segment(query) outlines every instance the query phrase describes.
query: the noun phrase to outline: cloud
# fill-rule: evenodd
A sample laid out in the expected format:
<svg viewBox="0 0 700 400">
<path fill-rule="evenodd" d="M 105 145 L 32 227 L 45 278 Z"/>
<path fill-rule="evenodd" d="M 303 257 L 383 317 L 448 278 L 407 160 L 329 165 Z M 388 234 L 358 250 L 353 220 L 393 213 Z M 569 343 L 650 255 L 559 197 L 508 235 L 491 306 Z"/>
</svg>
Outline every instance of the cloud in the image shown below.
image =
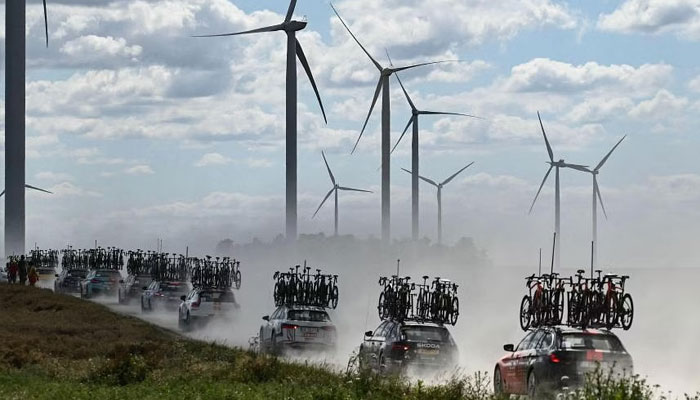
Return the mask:
<svg viewBox="0 0 700 400">
<path fill-rule="evenodd" d="M 214 152 L 210 153 L 205 153 L 198 161 L 193 164 L 197 167 L 202 167 L 216 165 L 225 165 L 231 163 L 232 159 L 222 155 L 219 153 Z"/>
<path fill-rule="evenodd" d="M 627 33 L 656 34 L 671 32 L 682 38 L 695 40 L 700 39 L 700 3 L 696 0 L 627 0 L 612 12 L 608 14 L 601 14 L 598 19 L 598 29 L 610 32 Z"/>
<path fill-rule="evenodd" d="M 651 99 L 647 100 L 641 102 L 629 111 L 630 116 L 637 118 L 657 120 L 661 118 L 666 118 L 682 111 L 689 103 L 688 99 L 681 97 L 677 97 L 667 90 L 662 89 Z"/>
<path fill-rule="evenodd" d="M 135 165 L 124 170 L 124 173 L 131 175 L 151 175 L 155 173 L 152 168 L 148 165 Z"/>
<path fill-rule="evenodd" d="M 69 41 L 63 44 L 60 51 L 65 54 L 72 57 L 76 57 L 86 61 L 91 60 L 102 60 L 113 57 L 124 57 L 133 61 L 137 61 L 137 57 L 142 53 L 142 47 L 138 45 L 128 46 L 124 38 L 103 37 L 94 35 L 87 35 Z"/>
<path fill-rule="evenodd" d="M 103 195 L 96 191 L 88 190 L 80 187 L 71 182 L 66 181 L 55 185 L 51 186 L 48 190 L 54 194 L 37 193 L 38 196 L 51 196 L 48 198 L 52 198 L 56 197 L 58 198 L 69 197 L 100 197 Z"/>
<path fill-rule="evenodd" d="M 42 171 L 34 175 L 37 180 L 55 181 L 71 181 L 75 179 L 71 174 L 58 172 L 47 171 Z"/>
</svg>

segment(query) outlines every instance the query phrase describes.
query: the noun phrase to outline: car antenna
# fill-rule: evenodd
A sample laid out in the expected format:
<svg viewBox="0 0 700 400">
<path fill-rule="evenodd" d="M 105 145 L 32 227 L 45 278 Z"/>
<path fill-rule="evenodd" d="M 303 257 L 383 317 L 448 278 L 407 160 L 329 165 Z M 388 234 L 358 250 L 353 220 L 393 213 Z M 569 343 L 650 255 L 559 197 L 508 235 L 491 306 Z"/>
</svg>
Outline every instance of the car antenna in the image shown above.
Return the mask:
<svg viewBox="0 0 700 400">
<path fill-rule="evenodd" d="M 591 279 L 593 278 L 594 264 L 594 246 L 595 242 L 593 241 L 591 241 Z"/>
<path fill-rule="evenodd" d="M 400 259 L 397 259 L 397 271 L 396 275 L 397 277 L 401 275 L 399 273 L 400 269 Z"/>
<path fill-rule="evenodd" d="M 551 270 L 550 274 L 553 274 L 554 264 L 555 253 L 556 245 L 556 232 L 554 232 L 553 237 L 553 244 L 552 257 L 551 266 Z"/>
<path fill-rule="evenodd" d="M 541 276 L 542 258 L 542 248 L 539 248 L 539 265 L 538 276 Z"/>
</svg>

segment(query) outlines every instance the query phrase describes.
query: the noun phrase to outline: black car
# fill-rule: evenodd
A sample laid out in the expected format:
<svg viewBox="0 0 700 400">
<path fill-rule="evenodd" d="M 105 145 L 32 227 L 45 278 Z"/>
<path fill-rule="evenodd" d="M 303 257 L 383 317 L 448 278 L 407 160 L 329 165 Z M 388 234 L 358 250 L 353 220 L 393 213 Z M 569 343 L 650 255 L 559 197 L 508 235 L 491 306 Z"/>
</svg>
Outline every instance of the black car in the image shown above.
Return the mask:
<svg viewBox="0 0 700 400">
<path fill-rule="evenodd" d="M 383 322 L 373 331 L 365 332 L 365 337 L 359 351 L 359 357 L 362 368 L 367 367 L 383 373 L 403 373 L 409 367 L 425 371 L 429 370 L 434 371 L 449 370 L 457 364 L 458 358 L 458 352 L 457 347 L 448 329 L 443 324 L 427 323 L 421 323 L 413 321 L 406 321 L 400 322 L 388 320 Z"/>
<path fill-rule="evenodd" d="M 127 304 L 135 298 L 140 298 L 143 288 L 149 286 L 153 279 L 150 274 L 142 274 L 140 275 L 128 275 L 124 280 L 120 280 L 120 285 L 118 291 L 118 300 L 120 304 Z"/>
<path fill-rule="evenodd" d="M 566 327 L 541 327 L 529 331 L 517 346 L 510 344 L 504 345 L 504 350 L 508 353 L 499 360 L 494 370 L 494 389 L 496 393 L 527 395 L 535 398 L 538 393 L 576 387 L 584 383 L 586 375 L 599 368 L 602 373 L 633 374 L 633 361 L 616 335 L 607 330 L 585 329 Z"/>
<path fill-rule="evenodd" d="M 80 284 L 82 280 L 84 280 L 88 272 L 89 271 L 77 269 L 69 270 L 63 269 L 60 274 L 55 274 L 54 289 L 55 293 L 80 293 Z"/>
</svg>

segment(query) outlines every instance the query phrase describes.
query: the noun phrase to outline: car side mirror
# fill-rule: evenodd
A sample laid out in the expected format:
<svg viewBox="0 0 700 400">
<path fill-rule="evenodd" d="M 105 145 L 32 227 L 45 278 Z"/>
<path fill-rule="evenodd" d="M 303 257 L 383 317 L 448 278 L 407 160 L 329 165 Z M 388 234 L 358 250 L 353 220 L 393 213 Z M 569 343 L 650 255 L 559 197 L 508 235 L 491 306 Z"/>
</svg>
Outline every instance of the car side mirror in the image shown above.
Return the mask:
<svg viewBox="0 0 700 400">
<path fill-rule="evenodd" d="M 183 301 L 187 300 L 186 299 L 186 296 L 184 295 L 183 295 L 179 298 Z"/>
<path fill-rule="evenodd" d="M 373 332 L 374 331 L 369 330 L 371 331 L 366 331 L 364 335 L 367 337 L 372 336 Z"/>
<path fill-rule="evenodd" d="M 514 352 L 515 349 L 513 344 L 505 344 L 503 347 L 503 349 L 507 352 Z"/>
<path fill-rule="evenodd" d="M 261 318 L 266 321 L 269 321 L 270 319 L 268 315 L 264 316 Z"/>
<path fill-rule="evenodd" d="M 145 286 L 141 289 L 145 291 L 149 289 Z"/>
<path fill-rule="evenodd" d="M 120 279 L 119 282 L 121 284 L 125 283 L 124 282 L 124 280 Z"/>
<path fill-rule="evenodd" d="M 55 274 L 55 277 L 58 278 L 59 276 L 59 274 Z"/>
</svg>

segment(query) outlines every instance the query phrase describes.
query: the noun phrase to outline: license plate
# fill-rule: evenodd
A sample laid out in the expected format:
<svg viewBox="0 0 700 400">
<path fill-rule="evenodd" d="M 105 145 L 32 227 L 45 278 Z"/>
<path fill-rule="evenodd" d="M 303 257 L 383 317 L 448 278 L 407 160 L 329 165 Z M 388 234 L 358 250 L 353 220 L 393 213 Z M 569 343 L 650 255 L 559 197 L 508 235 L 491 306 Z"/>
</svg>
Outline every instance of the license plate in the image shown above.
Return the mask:
<svg viewBox="0 0 700 400">
<path fill-rule="evenodd" d="M 421 355 L 437 355 L 439 354 L 439 350 L 437 349 L 418 349 L 416 352 Z"/>
<path fill-rule="evenodd" d="M 318 329 L 316 328 L 302 328 L 303 337 L 308 338 L 314 338 L 318 336 Z"/>
</svg>

